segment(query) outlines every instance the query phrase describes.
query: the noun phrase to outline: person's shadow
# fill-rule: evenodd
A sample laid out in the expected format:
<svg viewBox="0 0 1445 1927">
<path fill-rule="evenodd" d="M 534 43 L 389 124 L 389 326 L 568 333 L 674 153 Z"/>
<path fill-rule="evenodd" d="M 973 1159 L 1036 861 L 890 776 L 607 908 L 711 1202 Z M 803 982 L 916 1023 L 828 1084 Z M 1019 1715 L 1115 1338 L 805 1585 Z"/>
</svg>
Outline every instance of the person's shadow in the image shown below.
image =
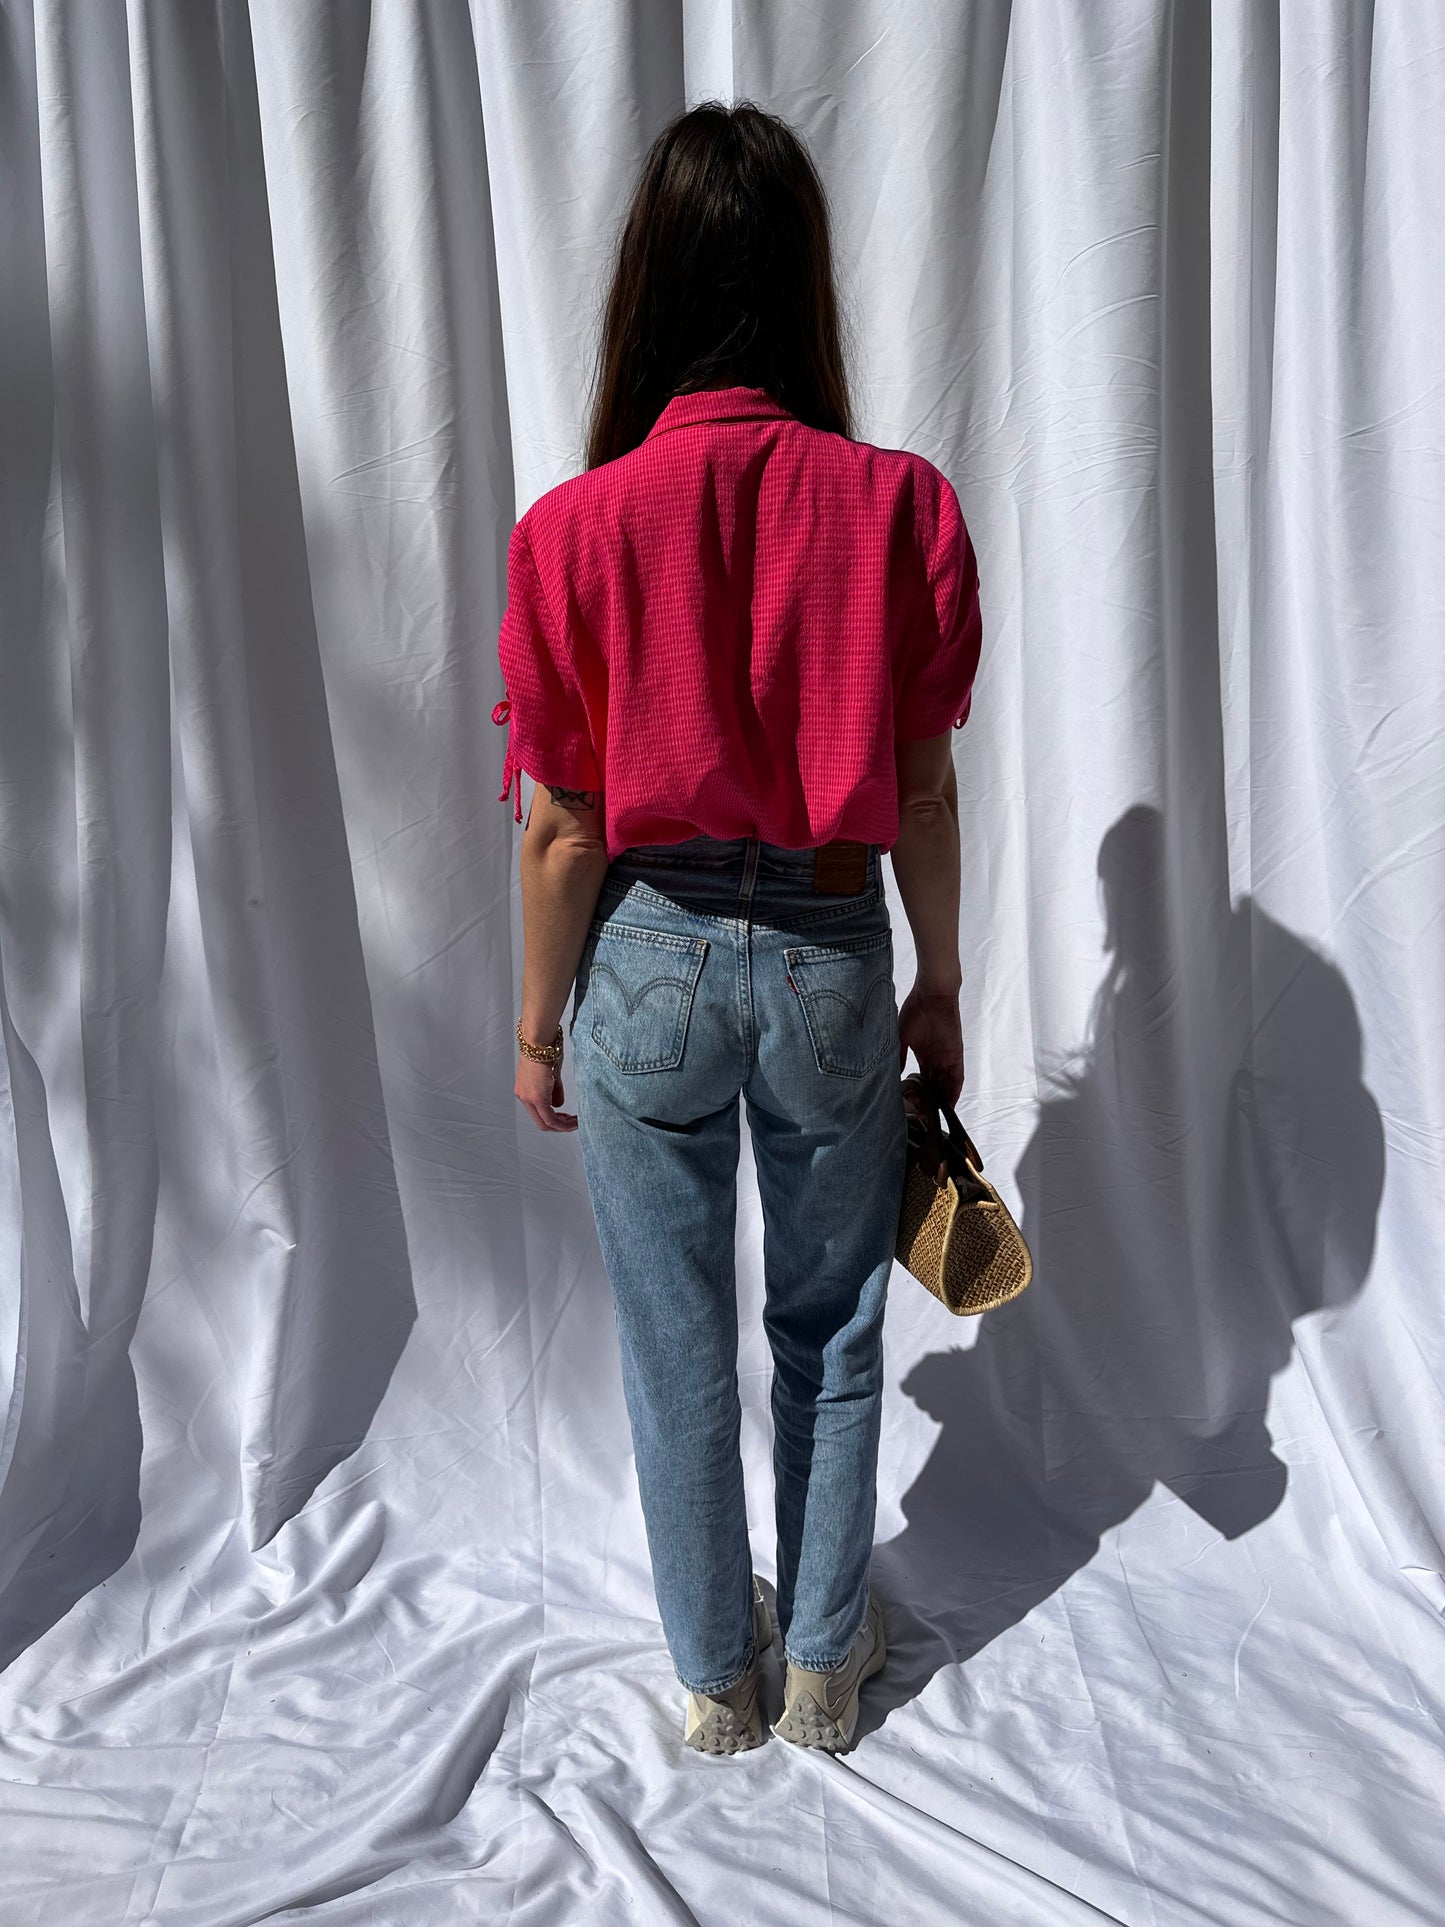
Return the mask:
<svg viewBox="0 0 1445 1927">
<path fill-rule="evenodd" d="M 908 1526 L 872 1556 L 881 1596 L 899 1603 L 887 1666 L 860 1709 L 861 1732 L 916 1695 L 939 1668 L 965 1660 L 1023 1617 L 1094 1556 L 1104 1530 L 1125 1520 L 1161 1482 L 1229 1540 L 1267 1518 L 1282 1501 L 1287 1477 L 1264 1422 L 1271 1377 L 1289 1361 L 1294 1320 L 1349 1300 L 1367 1275 L 1383 1184 L 1384 1140 L 1378 1109 L 1361 1080 L 1361 1030 L 1346 982 L 1331 964 L 1243 898 L 1221 922 L 1208 1020 L 1182 1009 L 1166 924 L 1162 823 L 1156 809 L 1133 807 L 1106 834 L 1099 858 L 1110 956 L 1081 1066 L 1061 1072 L 1015 1175 L 1035 1276 L 1020 1298 L 981 1316 L 976 1345 L 929 1354 L 904 1377 L 902 1389 L 943 1428 L 902 1505 Z"/>
</svg>

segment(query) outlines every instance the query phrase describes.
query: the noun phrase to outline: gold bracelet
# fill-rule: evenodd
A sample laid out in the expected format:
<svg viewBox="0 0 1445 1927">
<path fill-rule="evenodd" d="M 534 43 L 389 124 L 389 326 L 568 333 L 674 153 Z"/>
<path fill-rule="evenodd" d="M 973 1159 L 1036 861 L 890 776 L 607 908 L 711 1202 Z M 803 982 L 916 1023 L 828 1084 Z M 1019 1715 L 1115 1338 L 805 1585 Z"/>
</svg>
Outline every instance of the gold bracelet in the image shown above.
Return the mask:
<svg viewBox="0 0 1445 1927">
<path fill-rule="evenodd" d="M 562 1024 L 559 1020 L 554 1040 L 550 1045 L 540 1046 L 529 1041 L 523 1034 L 521 1018 L 519 1018 L 516 1029 L 518 1043 L 523 1054 L 555 1068 L 562 1061 L 564 1033 Z"/>
</svg>

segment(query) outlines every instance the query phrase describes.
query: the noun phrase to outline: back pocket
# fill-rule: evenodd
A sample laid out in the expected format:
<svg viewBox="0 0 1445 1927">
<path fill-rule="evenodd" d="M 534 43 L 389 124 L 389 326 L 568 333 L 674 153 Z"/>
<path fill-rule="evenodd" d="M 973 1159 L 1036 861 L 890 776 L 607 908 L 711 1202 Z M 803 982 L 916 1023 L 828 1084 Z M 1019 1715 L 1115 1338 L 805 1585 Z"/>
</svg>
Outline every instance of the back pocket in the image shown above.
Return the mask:
<svg viewBox="0 0 1445 1927">
<path fill-rule="evenodd" d="M 706 938 L 651 930 L 607 920 L 598 929 L 590 951 L 585 992 L 592 1040 L 618 1068 L 629 1073 L 673 1069 L 682 1062 L 690 1013 L 709 943 Z"/>
<path fill-rule="evenodd" d="M 787 973 L 803 1009 L 818 1069 L 829 1075 L 863 1076 L 874 1069 L 897 1047 L 897 1010 L 893 980 L 892 928 L 868 936 L 784 948 Z"/>
</svg>

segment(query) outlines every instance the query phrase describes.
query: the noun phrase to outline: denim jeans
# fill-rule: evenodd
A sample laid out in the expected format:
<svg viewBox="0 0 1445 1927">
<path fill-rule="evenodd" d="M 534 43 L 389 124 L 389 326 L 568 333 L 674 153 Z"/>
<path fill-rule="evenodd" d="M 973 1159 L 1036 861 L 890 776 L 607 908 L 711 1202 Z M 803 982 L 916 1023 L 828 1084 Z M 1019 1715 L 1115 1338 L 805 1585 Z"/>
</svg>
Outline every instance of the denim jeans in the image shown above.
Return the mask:
<svg viewBox="0 0 1445 1927">
<path fill-rule="evenodd" d="M 812 851 L 699 836 L 677 844 L 631 846 L 610 864 L 580 961 L 570 1025 L 579 1144 L 616 1312 L 623 1380 L 658 1607 L 675 1672 L 688 1689 L 716 1694 L 739 1680 L 753 1657 L 752 1567 L 741 1458 L 734 1257 L 741 1092 L 751 1132 L 764 1222 L 765 1327 L 771 1350 L 778 1623 L 790 1661 L 823 1670 L 843 1660 L 864 1620 L 874 1519 L 883 1369 L 882 1326 L 904 1178 L 906 1146 L 890 921 L 877 845 L 867 845 L 866 887 L 857 895 L 814 893 Z"/>
</svg>

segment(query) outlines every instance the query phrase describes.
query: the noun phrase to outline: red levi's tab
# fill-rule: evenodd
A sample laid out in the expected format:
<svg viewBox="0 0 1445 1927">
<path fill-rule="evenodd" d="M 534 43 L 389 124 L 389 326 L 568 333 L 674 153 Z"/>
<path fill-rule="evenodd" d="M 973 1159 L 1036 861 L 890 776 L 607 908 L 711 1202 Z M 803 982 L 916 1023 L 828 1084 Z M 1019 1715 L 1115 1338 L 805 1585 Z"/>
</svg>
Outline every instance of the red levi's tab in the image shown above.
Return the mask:
<svg viewBox="0 0 1445 1927">
<path fill-rule="evenodd" d="M 982 642 L 976 558 L 953 486 L 927 458 L 805 426 L 763 388 L 742 385 L 673 396 L 637 449 L 545 492 L 515 525 L 508 548 L 508 597 L 497 648 L 507 694 L 491 714 L 509 729 L 501 802 L 516 781 L 515 820 L 521 821 L 521 771 L 541 785 L 602 794 L 608 858 L 634 844 L 751 836 L 796 849 L 841 839 L 891 848 L 899 831 L 894 743 L 937 735 L 967 723 Z"/>
</svg>

